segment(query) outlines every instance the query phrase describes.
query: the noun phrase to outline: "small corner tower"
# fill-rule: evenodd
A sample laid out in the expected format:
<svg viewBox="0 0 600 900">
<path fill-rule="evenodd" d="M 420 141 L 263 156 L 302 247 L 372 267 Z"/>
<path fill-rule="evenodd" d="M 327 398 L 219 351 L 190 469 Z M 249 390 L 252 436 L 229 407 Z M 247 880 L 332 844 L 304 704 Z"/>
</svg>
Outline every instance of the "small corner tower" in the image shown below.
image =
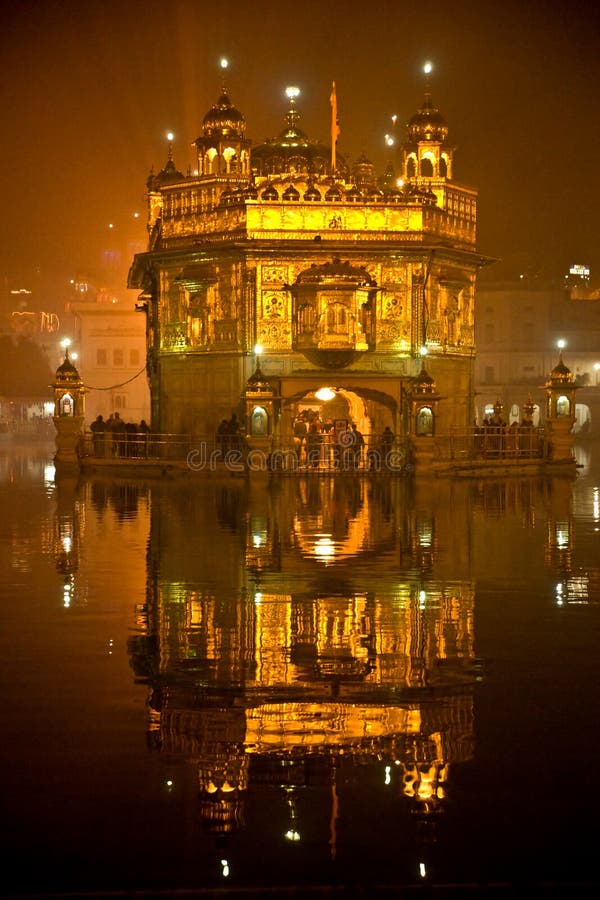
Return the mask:
<svg viewBox="0 0 600 900">
<path fill-rule="evenodd" d="M 56 442 L 57 452 L 54 459 L 56 470 L 79 470 L 79 448 L 82 429 L 85 417 L 84 400 L 84 385 L 78 371 L 69 357 L 68 343 L 65 343 L 65 359 L 56 372 L 55 381 L 53 385 L 54 397 L 54 414 L 53 419 L 56 430 Z"/>
<path fill-rule="evenodd" d="M 546 420 L 550 449 L 550 458 L 555 461 L 570 461 L 574 459 L 572 451 L 574 440 L 572 429 L 575 422 L 575 394 L 578 386 L 574 384 L 572 371 L 564 364 L 561 349 L 557 365 L 553 368 L 549 379 L 546 383 Z"/>
<path fill-rule="evenodd" d="M 425 91 L 423 104 L 417 112 L 408 122 L 408 139 L 402 148 L 402 178 L 406 185 L 428 181 L 453 180 L 453 148 L 447 144 L 448 126 L 444 117 L 432 101 L 431 82 L 432 63 L 426 63 L 423 68 L 425 76 Z"/>
</svg>

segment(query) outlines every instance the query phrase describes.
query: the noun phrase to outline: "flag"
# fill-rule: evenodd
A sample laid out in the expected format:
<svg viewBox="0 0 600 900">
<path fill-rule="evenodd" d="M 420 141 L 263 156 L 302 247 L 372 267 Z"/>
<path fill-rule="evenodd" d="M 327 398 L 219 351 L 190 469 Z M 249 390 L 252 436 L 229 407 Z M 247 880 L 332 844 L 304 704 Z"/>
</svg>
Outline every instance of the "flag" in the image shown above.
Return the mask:
<svg viewBox="0 0 600 900">
<path fill-rule="evenodd" d="M 332 91 L 330 96 L 331 110 L 331 168 L 333 173 L 336 168 L 336 145 L 340 132 L 339 122 L 337 108 L 337 104 L 336 87 L 335 82 L 332 82 Z"/>
</svg>

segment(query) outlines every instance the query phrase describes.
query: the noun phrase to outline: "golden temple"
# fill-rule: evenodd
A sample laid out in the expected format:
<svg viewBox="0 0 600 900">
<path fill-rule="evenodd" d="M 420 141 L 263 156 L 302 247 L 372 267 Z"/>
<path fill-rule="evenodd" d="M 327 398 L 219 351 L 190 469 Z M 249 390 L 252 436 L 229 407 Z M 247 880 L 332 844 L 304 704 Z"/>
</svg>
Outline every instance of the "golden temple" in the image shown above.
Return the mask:
<svg viewBox="0 0 600 900">
<path fill-rule="evenodd" d="M 236 411 L 242 421 L 246 418 L 245 391 L 258 359 L 274 401 L 260 432 L 278 446 L 285 445 L 302 405 L 318 409 L 322 419 L 353 421 L 364 435 L 381 434 L 387 425 L 400 440 L 414 430 L 413 386 L 419 381 L 424 353 L 435 397 L 436 431 L 465 430 L 472 424 L 474 389 L 474 299 L 477 270 L 493 261 L 476 250 L 477 191 L 454 180 L 454 149 L 449 142 L 447 122 L 433 102 L 427 73 L 423 103 L 407 124 L 406 139 L 381 175 L 364 155 L 351 165 L 336 151 L 337 121 L 332 119 L 332 146 L 311 139 L 302 131 L 297 88 L 286 89 L 289 105 L 281 133 L 255 147 L 246 136 L 246 118 L 233 104 L 227 86 L 204 117 L 200 136 L 194 141 L 196 166 L 185 175 L 176 168 L 171 141 L 166 166 L 147 180 L 149 248 L 133 258 L 128 285 L 141 291 L 137 305 L 147 316 L 147 361 L 152 400 L 152 429 L 157 432 L 201 436 L 213 434 L 219 422 Z M 327 386 L 335 395 L 324 405 L 314 395 Z M 335 85 L 330 99 L 335 113 Z"/>
</svg>

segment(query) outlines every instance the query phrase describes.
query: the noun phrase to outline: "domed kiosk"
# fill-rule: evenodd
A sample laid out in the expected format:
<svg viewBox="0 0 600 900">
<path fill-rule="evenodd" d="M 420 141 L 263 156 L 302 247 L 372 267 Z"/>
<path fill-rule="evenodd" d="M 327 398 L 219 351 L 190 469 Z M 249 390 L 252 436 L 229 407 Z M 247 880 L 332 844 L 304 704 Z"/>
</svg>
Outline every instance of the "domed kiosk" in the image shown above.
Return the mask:
<svg viewBox="0 0 600 900">
<path fill-rule="evenodd" d="M 72 471 L 79 471 L 79 449 L 84 419 L 84 397 L 85 391 L 83 383 L 78 371 L 69 357 L 68 345 L 65 345 L 65 359 L 56 372 L 53 388 L 54 394 L 54 411 L 53 420 L 56 430 L 56 444 L 57 450 L 54 461 L 57 472 Z"/>
</svg>

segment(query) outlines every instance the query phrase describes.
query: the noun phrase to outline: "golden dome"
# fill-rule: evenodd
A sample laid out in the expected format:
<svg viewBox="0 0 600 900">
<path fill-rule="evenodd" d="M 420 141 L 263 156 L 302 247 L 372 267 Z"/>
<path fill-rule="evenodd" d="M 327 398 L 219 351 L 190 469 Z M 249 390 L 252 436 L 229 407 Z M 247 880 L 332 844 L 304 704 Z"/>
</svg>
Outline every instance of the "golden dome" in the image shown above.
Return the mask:
<svg viewBox="0 0 600 900">
<path fill-rule="evenodd" d="M 423 104 L 416 114 L 409 120 L 408 127 L 408 138 L 411 143 L 417 143 L 423 141 L 431 141 L 443 143 L 447 140 L 448 134 L 448 127 L 445 119 L 437 107 L 432 104 L 430 92 L 426 92 Z"/>
<path fill-rule="evenodd" d="M 246 391 L 252 393 L 273 393 L 273 389 L 270 383 L 263 373 L 258 362 L 257 363 L 256 368 L 253 374 L 248 379 L 246 385 Z"/>
<path fill-rule="evenodd" d="M 573 376 L 571 370 L 564 364 L 561 351 L 557 365 L 552 369 L 549 382 L 547 383 L 550 385 L 571 384 L 573 381 Z"/>
<path fill-rule="evenodd" d="M 176 168 L 171 155 L 169 155 L 168 161 L 163 169 L 157 174 L 151 173 L 147 181 L 147 186 L 149 190 L 157 190 L 166 184 L 178 183 L 185 180 L 186 176 Z"/>
<path fill-rule="evenodd" d="M 67 383 L 73 385 L 82 383 L 80 375 L 78 371 L 71 361 L 67 349 L 63 363 L 56 369 L 56 381 L 63 384 Z"/>
<path fill-rule="evenodd" d="M 286 115 L 286 125 L 276 138 L 269 139 L 252 149 L 252 168 L 260 175 L 273 175 L 291 172 L 323 175 L 329 172 L 331 165 L 331 149 L 315 140 L 309 139 L 299 126 L 300 114 L 295 104 L 295 96 L 290 96 L 290 106 Z M 341 174 L 346 174 L 347 168 L 344 159 L 338 153 L 336 167 Z"/>
<path fill-rule="evenodd" d="M 420 394 L 431 395 L 436 393 L 437 387 L 434 380 L 425 369 L 423 362 L 419 373 L 415 378 L 412 385 L 412 394 Z"/>
<path fill-rule="evenodd" d="M 203 120 L 203 133 L 205 137 L 216 136 L 243 138 L 246 125 L 245 119 L 241 112 L 233 106 L 225 89 L 217 102 L 206 114 Z"/>
</svg>

